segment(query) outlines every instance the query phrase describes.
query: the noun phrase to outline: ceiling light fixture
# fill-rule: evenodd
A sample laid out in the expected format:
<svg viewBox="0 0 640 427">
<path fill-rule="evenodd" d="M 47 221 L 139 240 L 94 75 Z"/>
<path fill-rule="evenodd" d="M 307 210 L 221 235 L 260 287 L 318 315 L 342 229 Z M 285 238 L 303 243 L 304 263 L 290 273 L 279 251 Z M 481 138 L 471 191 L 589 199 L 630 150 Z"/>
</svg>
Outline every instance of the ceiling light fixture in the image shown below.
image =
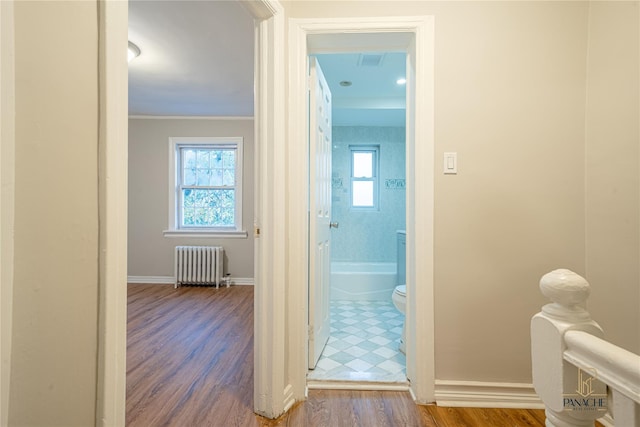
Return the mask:
<svg viewBox="0 0 640 427">
<path fill-rule="evenodd" d="M 339 82 L 340 86 L 347 87 L 351 86 L 352 84 L 352 82 L 350 81 L 348 81 L 344 80 L 346 81 L 341 81 Z"/>
<path fill-rule="evenodd" d="M 141 52 L 139 48 L 136 45 L 129 41 L 128 44 L 128 62 L 130 62 L 138 56 L 139 56 Z"/>
<path fill-rule="evenodd" d="M 406 84 L 406 79 L 404 78 L 398 78 L 396 81 L 396 82 L 398 85 L 402 85 Z"/>
</svg>

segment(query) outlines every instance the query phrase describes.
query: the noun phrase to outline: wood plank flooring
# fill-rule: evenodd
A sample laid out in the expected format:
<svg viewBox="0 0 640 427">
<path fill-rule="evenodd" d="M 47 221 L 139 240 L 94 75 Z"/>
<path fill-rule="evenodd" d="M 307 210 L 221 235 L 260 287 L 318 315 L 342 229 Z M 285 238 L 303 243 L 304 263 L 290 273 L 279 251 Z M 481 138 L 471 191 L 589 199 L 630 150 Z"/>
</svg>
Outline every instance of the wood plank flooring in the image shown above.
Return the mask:
<svg viewBox="0 0 640 427">
<path fill-rule="evenodd" d="M 182 426 L 255 425 L 255 415 L 251 412 L 253 396 L 253 289 L 247 286 L 220 289 L 188 287 L 175 289 L 170 285 L 129 285 L 128 300 L 127 391 L 127 426 Z"/>
<path fill-rule="evenodd" d="M 446 427 L 544 427 L 544 412 L 540 410 L 491 409 L 475 408 L 443 408 L 435 406 L 416 406 L 407 392 L 310 390 L 308 400 L 298 404 L 289 412 L 274 421 L 253 414 L 253 287 L 241 286 L 221 289 L 186 287 L 175 289 L 170 285 L 129 284 L 128 291 L 127 398 L 126 407 L 126 423 L 131 427 L 175 426 L 180 427 L 220 426 L 363 427 L 403 426 Z"/>
</svg>

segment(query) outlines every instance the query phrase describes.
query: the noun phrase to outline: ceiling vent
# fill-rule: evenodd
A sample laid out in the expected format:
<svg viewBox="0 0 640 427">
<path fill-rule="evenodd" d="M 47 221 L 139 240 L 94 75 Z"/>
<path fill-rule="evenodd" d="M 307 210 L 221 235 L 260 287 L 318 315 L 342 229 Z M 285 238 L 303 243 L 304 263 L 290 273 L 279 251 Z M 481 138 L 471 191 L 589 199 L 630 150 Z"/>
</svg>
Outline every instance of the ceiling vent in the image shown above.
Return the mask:
<svg viewBox="0 0 640 427">
<path fill-rule="evenodd" d="M 358 66 L 367 67 L 377 67 L 381 66 L 384 58 L 385 54 L 381 53 L 372 53 L 368 54 L 360 54 L 358 61 Z"/>
</svg>

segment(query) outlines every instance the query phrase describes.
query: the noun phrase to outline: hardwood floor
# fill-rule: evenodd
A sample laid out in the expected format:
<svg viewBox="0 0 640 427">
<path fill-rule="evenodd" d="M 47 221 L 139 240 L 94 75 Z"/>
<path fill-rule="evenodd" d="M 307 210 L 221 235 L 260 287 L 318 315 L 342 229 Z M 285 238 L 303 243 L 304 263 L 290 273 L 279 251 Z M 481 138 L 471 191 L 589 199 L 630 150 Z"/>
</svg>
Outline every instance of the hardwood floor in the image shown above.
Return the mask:
<svg viewBox="0 0 640 427">
<path fill-rule="evenodd" d="M 307 401 L 301 403 L 278 420 L 264 423 L 260 426 L 302 426 L 351 427 L 355 426 L 396 427 L 405 426 L 428 427 L 544 427 L 544 410 L 465 408 L 442 408 L 434 405 L 424 406 L 415 405 L 407 392 L 344 391 L 311 390 Z"/>
<path fill-rule="evenodd" d="M 126 407 L 126 423 L 132 427 L 176 426 L 181 427 L 219 426 L 361 427 L 403 426 L 444 427 L 485 427 L 544 426 L 544 412 L 540 410 L 489 409 L 477 408 L 443 408 L 435 406 L 416 406 L 407 392 L 309 390 L 309 399 L 298 404 L 289 412 L 274 421 L 253 414 L 253 287 L 245 286 L 218 289 L 187 287 L 175 289 L 170 285 L 129 284 L 128 291 L 127 398 Z"/>
<path fill-rule="evenodd" d="M 247 286 L 220 289 L 187 287 L 175 289 L 170 285 L 129 285 L 128 298 L 127 393 L 127 426 L 242 426 L 255 424 L 255 417 L 252 411 L 253 385 L 253 289 Z"/>
</svg>

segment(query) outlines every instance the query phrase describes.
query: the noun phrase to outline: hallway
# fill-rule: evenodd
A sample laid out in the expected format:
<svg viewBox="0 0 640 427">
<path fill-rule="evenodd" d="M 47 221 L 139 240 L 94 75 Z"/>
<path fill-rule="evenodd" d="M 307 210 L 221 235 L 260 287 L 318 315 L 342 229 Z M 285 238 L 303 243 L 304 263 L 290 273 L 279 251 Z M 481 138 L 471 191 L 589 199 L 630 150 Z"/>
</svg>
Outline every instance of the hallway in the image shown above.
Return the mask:
<svg viewBox="0 0 640 427">
<path fill-rule="evenodd" d="M 380 426 L 471 427 L 543 427 L 545 413 L 541 410 L 515 409 L 449 408 L 415 405 L 408 392 L 386 391 L 310 390 L 308 400 L 299 404 L 277 420 L 269 420 L 253 414 L 253 286 L 239 286 L 219 289 L 188 287 L 175 289 L 170 285 L 129 284 L 128 289 L 128 329 L 126 422 L 129 427 L 178 426 L 228 427 L 233 426 L 352 427 L 357 426 L 376 427 Z"/>
</svg>

